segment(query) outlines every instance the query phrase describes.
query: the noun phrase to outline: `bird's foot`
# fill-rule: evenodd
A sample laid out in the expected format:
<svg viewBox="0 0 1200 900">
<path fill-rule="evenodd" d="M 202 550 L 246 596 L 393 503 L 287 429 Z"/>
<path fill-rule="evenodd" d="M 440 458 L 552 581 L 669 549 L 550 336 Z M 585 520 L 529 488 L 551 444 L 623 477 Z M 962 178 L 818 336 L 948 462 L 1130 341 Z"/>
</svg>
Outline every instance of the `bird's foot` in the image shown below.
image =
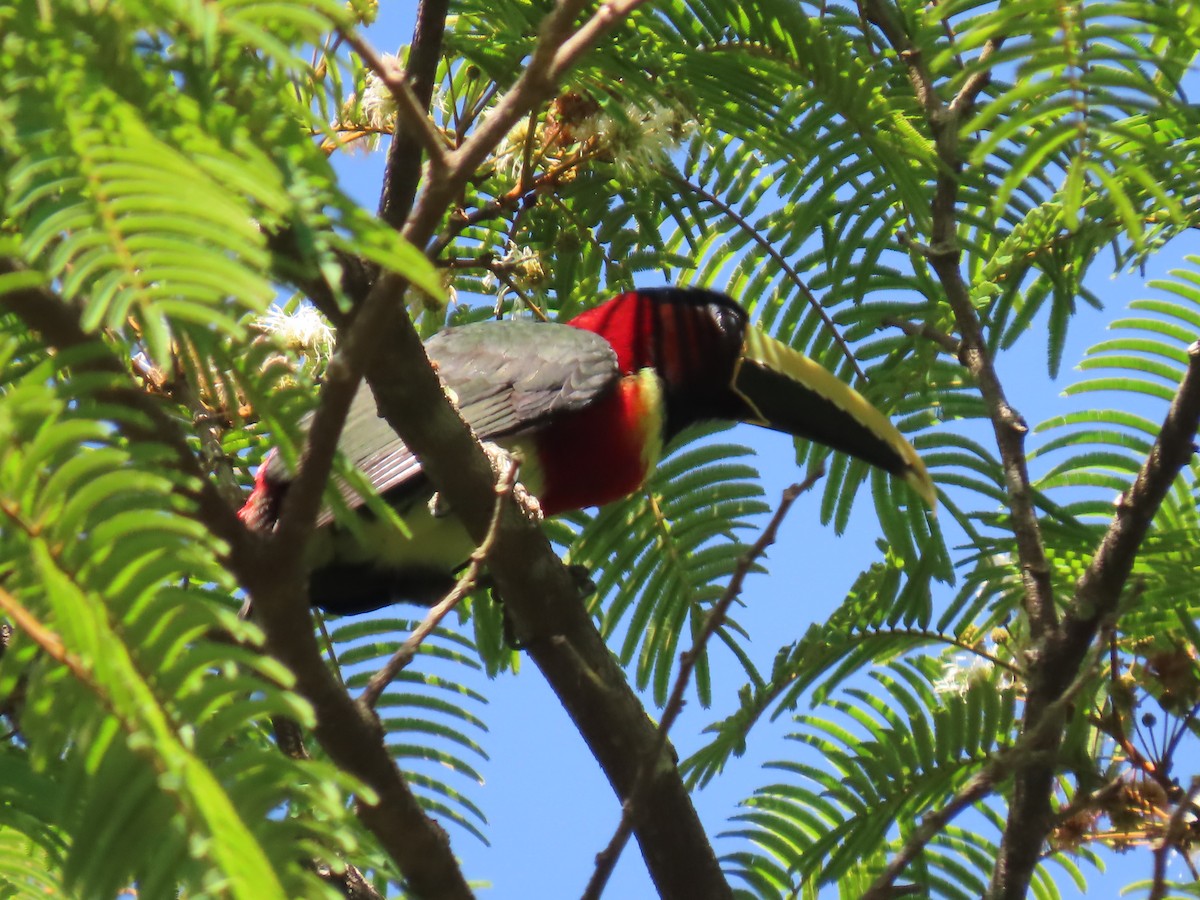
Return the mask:
<svg viewBox="0 0 1200 900">
<path fill-rule="evenodd" d="M 522 459 L 520 453 L 511 453 L 496 443 L 484 441 L 482 446 L 489 459 L 495 479 L 503 479 L 508 472 L 518 473 Z M 512 483 L 511 492 L 519 507 L 531 521 L 540 521 L 544 518 L 538 499 L 518 481 Z M 441 493 L 434 491 L 427 503 L 431 515 L 435 518 L 443 518 L 451 512 L 449 504 L 442 498 Z"/>
<path fill-rule="evenodd" d="M 519 476 L 519 470 L 524 458 L 520 452 L 510 452 L 496 443 L 484 441 L 482 446 L 490 461 L 494 476 L 498 481 L 507 478 L 513 479 Z M 526 489 L 524 485 L 518 480 L 512 482 L 512 495 L 526 516 L 533 521 L 542 521 L 543 515 L 540 504 L 535 496 Z"/>
</svg>

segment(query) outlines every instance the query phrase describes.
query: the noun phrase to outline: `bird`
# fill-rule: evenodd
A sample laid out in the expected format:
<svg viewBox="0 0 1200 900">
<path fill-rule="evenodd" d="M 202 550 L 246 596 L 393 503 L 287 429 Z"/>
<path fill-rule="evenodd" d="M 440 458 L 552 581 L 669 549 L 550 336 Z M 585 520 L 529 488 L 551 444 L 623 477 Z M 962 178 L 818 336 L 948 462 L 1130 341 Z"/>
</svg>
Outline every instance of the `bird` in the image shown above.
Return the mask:
<svg viewBox="0 0 1200 900">
<path fill-rule="evenodd" d="M 521 454 L 520 481 L 546 516 L 606 504 L 638 491 L 671 441 L 691 424 L 707 421 L 746 422 L 814 441 L 861 460 L 907 482 L 930 507 L 937 505 L 934 487 L 919 455 L 888 419 L 856 391 L 814 361 L 757 328 L 737 301 L 716 291 L 692 287 L 660 287 L 626 291 L 562 323 L 495 320 L 446 328 L 425 342 L 426 351 L 459 412 L 481 440 Z M 338 448 L 404 521 L 408 535 L 368 509 L 362 496 L 342 486 L 353 521 L 323 511 L 306 555 L 311 603 L 328 613 L 351 616 L 402 601 L 430 606 L 449 590 L 475 547 L 457 518 L 430 500 L 435 492 L 416 457 L 379 415 L 373 394 L 364 382 L 352 402 Z M 273 450 L 264 459 L 239 516 L 248 527 L 268 531 L 275 527 L 292 474 L 281 456 Z"/>
</svg>

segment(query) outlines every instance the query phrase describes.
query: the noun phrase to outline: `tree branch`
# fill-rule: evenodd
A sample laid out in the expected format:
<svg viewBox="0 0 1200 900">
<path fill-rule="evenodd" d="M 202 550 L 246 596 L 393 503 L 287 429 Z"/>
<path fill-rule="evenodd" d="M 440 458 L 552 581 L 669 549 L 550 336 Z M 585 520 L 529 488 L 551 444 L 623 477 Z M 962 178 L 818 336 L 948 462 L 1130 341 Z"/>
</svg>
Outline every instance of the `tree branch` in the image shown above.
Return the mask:
<svg viewBox="0 0 1200 900">
<path fill-rule="evenodd" d="M 349 865 L 340 873 L 336 873 L 328 864 L 320 863 L 315 867 L 316 874 L 325 881 L 338 889 L 346 900 L 384 900 L 383 896 L 377 892 L 371 884 L 356 867 Z"/>
<path fill-rule="evenodd" d="M 432 98 L 437 68 L 440 58 L 449 0 L 420 0 L 406 70 L 406 77 L 416 108 L 417 115 L 422 122 L 415 125 L 418 134 L 413 134 L 414 128 L 396 129 L 389 149 L 379 207 L 380 218 L 399 231 L 408 217 L 417 193 L 421 170 L 421 130 L 429 126 L 427 116 Z"/>
<path fill-rule="evenodd" d="M 957 359 L 961 351 L 961 343 L 958 339 L 927 324 L 921 325 L 905 320 L 890 317 L 882 320 L 884 326 L 897 328 L 905 334 L 911 337 L 919 337 L 932 341 L 949 355 Z"/>
<path fill-rule="evenodd" d="M 180 469 L 194 486 L 186 496 L 196 504 L 197 518 L 230 546 L 227 564 L 254 598 L 256 613 L 267 635 L 268 649 L 297 675 L 296 690 L 315 706 L 318 721 L 316 735 L 337 765 L 372 787 L 380 797 L 374 807 L 359 803 L 359 814 L 396 861 L 416 894 L 425 897 L 471 897 L 442 829 L 424 813 L 380 739 L 378 721 L 361 717 L 348 694 L 337 685 L 320 655 L 310 616 L 303 602 L 306 594 L 300 557 L 308 533 L 293 526 L 288 534 L 303 534 L 300 544 L 290 543 L 282 531 L 266 537 L 247 531 L 198 463 L 178 424 L 158 398 L 134 386 L 128 367 L 101 341 L 83 330 L 76 310 L 55 293 L 45 288 L 19 288 L 0 295 L 0 303 L 56 349 L 90 347 L 92 355 L 74 367 L 123 376 L 128 385 L 105 390 L 104 397 L 140 413 L 148 423 L 144 428 L 122 423 L 130 440 L 166 445 L 174 451 Z M 329 466 L 318 480 L 315 467 L 306 464 L 312 483 L 309 498 L 305 498 L 310 528 Z M 28 271 L 18 262 L 0 257 L 0 274 Z M 306 511 L 293 504 L 292 519 Z"/>
<path fill-rule="evenodd" d="M 784 491 L 779 506 L 755 543 L 739 559 L 723 595 L 711 609 L 691 649 L 681 655 L 680 669 L 658 727 L 658 736 L 652 756 L 642 760 L 642 767 L 630 793 L 622 805 L 622 817 L 610 842 L 596 857 L 596 866 L 582 896 L 582 900 L 599 900 L 631 833 L 634 814 L 642 798 L 643 788 L 649 774 L 658 763 L 667 742 L 668 733 L 685 705 L 684 696 L 697 660 L 703 654 L 709 640 L 724 621 L 730 607 L 741 594 L 745 577 L 756 562 L 775 541 L 781 523 L 798 497 L 810 489 L 824 474 L 824 467 L 819 467 L 800 484 L 793 484 Z"/>
<path fill-rule="evenodd" d="M 1049 567 L 1034 504 L 1025 448 L 1025 437 L 1029 429 L 1023 418 L 1008 401 L 993 363 L 977 313 L 970 301 L 969 290 L 959 267 L 959 253 L 953 231 L 953 212 L 945 213 L 935 208 L 935 230 L 939 228 L 953 241 L 953 249 L 936 250 L 929 260 L 944 288 L 961 336 L 959 358 L 974 378 L 987 407 L 1001 458 L 1025 591 L 1024 607 L 1030 622 L 1032 636 L 1035 642 L 1057 627 L 1057 616 Z M 942 187 L 949 181 L 948 177 L 939 180 L 938 194 L 958 190 Z M 957 200 L 949 200 L 939 206 L 953 210 Z"/>
<path fill-rule="evenodd" d="M 253 598 L 256 618 L 267 635 L 267 649 L 295 674 L 295 690 L 312 703 L 317 715 L 316 738 L 337 766 L 369 786 L 378 797 L 372 805 L 358 798 L 356 812 L 403 872 L 409 889 L 419 897 L 468 898 L 472 896 L 441 827 L 425 813 L 388 752 L 378 720 L 359 709 L 323 661 L 310 614 L 301 603 L 307 596 L 303 566 L 291 561 L 289 568 L 280 561 L 293 559 L 288 548 L 280 549 L 276 532 L 254 561 L 255 565 L 236 572 Z"/>
<path fill-rule="evenodd" d="M 1025 608 L 1035 640 L 1058 625 L 1050 574 L 1034 505 L 1023 441 L 1028 428 L 1020 414 L 1008 403 L 988 350 L 982 327 L 961 271 L 957 213 L 959 180 L 963 167 L 958 134 L 961 118 L 988 81 L 983 77 L 970 80 L 949 107 L 939 98 L 920 52 L 884 0 L 864 0 L 871 21 L 880 29 L 906 66 L 935 143 L 940 169 L 932 202 L 932 242 L 928 247 L 910 243 L 926 257 L 942 284 L 961 336 L 958 357 L 975 379 L 989 411 L 1003 465 L 1010 507 L 1026 591 Z M 998 50 L 1002 37 L 994 38 L 979 58 L 984 61 Z"/>
<path fill-rule="evenodd" d="M 1174 479 L 1192 457 L 1197 430 L 1200 425 L 1200 341 L 1188 347 L 1188 367 L 1155 442 L 1130 488 L 1118 500 L 1116 513 L 1089 566 L 1077 583 L 1075 594 L 1056 639 L 1044 642 L 1027 705 L 1026 721 L 1053 702 L 1078 670 L 1104 622 L 1114 620 L 1122 593 L 1143 540 Z M 1024 896 L 1033 869 L 1038 863 L 1049 824 L 1049 786 L 1053 776 L 1053 766 L 1042 766 L 1019 775 L 1008 821 L 1021 823 L 1019 828 L 1010 827 L 993 884 L 993 895 L 1008 900 Z M 1054 747 L 1061 736 L 1061 723 L 1054 738 Z"/>
<path fill-rule="evenodd" d="M 1045 548 L 1033 498 L 1024 443 L 1028 427 L 1006 398 L 961 266 L 958 209 L 960 178 L 965 163 L 959 145 L 960 123 L 988 82 L 986 65 L 966 82 L 949 107 L 937 95 L 932 77 L 901 21 L 884 0 L 864 0 L 869 14 L 904 63 L 934 140 L 938 169 L 931 205 L 931 242 L 919 249 L 941 282 L 960 336 L 959 359 L 975 379 L 989 414 L 1000 455 L 1024 592 L 1023 607 L 1030 626 L 1029 685 L 1021 729 L 1023 739 L 1036 737 L 1030 759 L 1018 767 L 998 864 L 993 876 L 990 894 L 996 900 L 1022 900 L 1051 824 L 1051 800 L 1055 759 L 1063 733 L 1063 723 L 1045 718 L 1079 670 L 1088 646 L 1085 642 L 1069 666 L 1060 652 L 1061 630 Z M 979 62 L 984 63 L 998 50 L 1003 36 L 997 36 L 986 45 Z"/>
<path fill-rule="evenodd" d="M 1128 579 L 1141 544 L 1173 481 L 1196 451 L 1195 441 L 1200 418 L 1200 340 L 1188 346 L 1186 372 L 1156 440 L 1130 488 L 1118 499 L 1115 517 L 1104 536 L 1091 563 L 1077 584 L 1075 596 L 1064 621 L 1065 642 L 1090 643 L 1102 621 L 1116 612 L 1120 595 Z"/>
<path fill-rule="evenodd" d="M 471 554 L 467 568 L 457 579 L 454 586 L 441 601 L 431 607 L 423 620 L 382 668 L 374 674 L 356 702 L 365 709 L 374 709 L 382 693 L 394 679 L 413 659 L 422 642 L 453 609 L 474 589 L 483 566 L 496 538 L 503 501 L 514 490 L 518 468 L 516 461 L 510 458 L 499 473 L 495 487 L 496 497 L 492 516 L 485 539 Z"/>
<path fill-rule="evenodd" d="M 573 582 L 536 524 L 530 522 L 511 500 L 505 500 L 488 565 L 522 641 L 572 717 L 620 797 L 627 797 L 637 776 L 640 760 L 648 757 L 657 740 L 656 731 L 588 615 Z M 422 461 L 426 472 L 478 545 L 486 538 L 494 502 L 494 478 L 486 456 L 446 397 L 399 299 L 408 285 L 401 276 L 385 272 L 367 296 L 328 372 L 327 395 L 364 367 L 385 417 Z M 451 153 L 445 176 L 428 184 L 403 232 L 416 246 L 426 246 L 448 206 L 483 159 L 533 106 L 551 96 L 565 68 L 642 0 L 606 3 L 579 31 L 571 31 L 584 0 L 562 0 L 545 20 L 526 71 L 460 149 Z M 634 825 L 653 880 L 662 896 L 688 898 L 729 897 L 730 891 L 674 763 L 655 770 Z M 284 638 L 288 622 L 277 620 L 267 628 Z M 324 422 L 320 411 L 313 430 Z"/>
</svg>

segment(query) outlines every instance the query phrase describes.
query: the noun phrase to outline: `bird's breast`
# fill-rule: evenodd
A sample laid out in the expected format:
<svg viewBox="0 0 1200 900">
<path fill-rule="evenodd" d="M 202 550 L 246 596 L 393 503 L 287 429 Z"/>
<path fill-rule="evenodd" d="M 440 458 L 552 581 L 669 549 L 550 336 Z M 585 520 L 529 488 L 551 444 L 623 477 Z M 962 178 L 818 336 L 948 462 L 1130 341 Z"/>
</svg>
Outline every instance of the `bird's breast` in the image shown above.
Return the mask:
<svg viewBox="0 0 1200 900">
<path fill-rule="evenodd" d="M 548 516 L 559 512 L 604 504 L 628 495 L 640 488 L 662 453 L 664 413 L 662 384 L 653 369 L 644 369 L 620 380 L 615 389 L 587 407 L 556 419 L 533 436 L 542 485 L 537 495 L 544 514 Z"/>
</svg>

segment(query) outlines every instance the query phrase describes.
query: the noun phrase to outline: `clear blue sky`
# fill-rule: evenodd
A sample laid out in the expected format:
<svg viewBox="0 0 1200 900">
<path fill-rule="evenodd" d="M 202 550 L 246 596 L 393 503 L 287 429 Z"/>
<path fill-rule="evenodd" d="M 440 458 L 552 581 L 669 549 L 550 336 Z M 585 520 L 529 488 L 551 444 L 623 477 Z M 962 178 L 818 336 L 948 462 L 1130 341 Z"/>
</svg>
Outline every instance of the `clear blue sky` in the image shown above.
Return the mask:
<svg viewBox="0 0 1200 900">
<path fill-rule="evenodd" d="M 619 818 L 619 805 L 578 733 L 534 666 L 527 663 L 519 677 L 506 676 L 478 686 L 491 701 L 481 713 L 490 730 L 483 743 L 491 758 L 481 769 L 487 784 L 461 787 L 487 814 L 490 849 L 451 825 L 452 842 L 469 879 L 492 883 L 485 896 L 503 900 L 529 900 L 578 896 L 591 873 L 594 855 L 607 844 Z M 786 522 L 770 555 L 770 576 L 751 576 L 743 596 L 746 606 L 738 618 L 759 641 L 751 644 L 759 665 L 767 668 L 779 645 L 798 637 L 811 621 L 822 619 L 839 604 L 854 577 L 865 564 L 879 530 L 867 496 L 859 503 L 846 533 L 839 537 L 819 524 L 816 494 L 802 499 Z M 1062 377 L 1052 386 L 1046 376 L 1044 340 L 1036 329 L 1015 352 L 1001 359 L 999 367 L 1011 400 L 1032 424 L 1080 405 L 1060 397 L 1061 387 L 1078 374 L 1071 368 L 1084 348 L 1100 339 L 1103 327 L 1132 297 L 1149 295 L 1140 276 L 1124 276 L 1118 280 L 1092 278 L 1091 286 L 1106 303 L 1105 313 L 1084 309 L 1073 324 Z M 799 753 L 799 744 L 779 740 L 788 722 L 759 724 L 744 758 L 732 762 L 725 775 L 695 797 L 697 805 L 711 836 L 726 829 L 739 801 L 772 778 L 759 767 L 765 761 Z M 683 758 L 700 745 L 699 731 L 731 709 L 744 678 L 738 666 L 718 651 L 714 658 L 714 709 L 705 711 L 692 700 L 671 735 Z M 789 439 L 741 425 L 732 439 L 755 447 L 770 503 L 798 476 Z M 368 156 L 342 156 L 337 164 L 348 190 L 368 209 L 375 208 L 384 165 L 383 152 Z M 411 4 L 383 3 L 379 22 L 368 35 L 378 49 L 391 52 L 411 38 Z M 611 898 L 647 898 L 655 896 L 635 845 L 631 843 L 606 893 Z M 1108 875 L 1091 879 L 1095 896 L 1116 896 L 1119 887 L 1151 873 L 1148 854 L 1114 857 Z M 1159 258 L 1146 278 L 1158 276 L 1177 263 L 1184 252 L 1200 252 L 1189 238 L 1190 248 L 1177 244 Z M 718 853 L 731 851 L 735 845 L 717 840 Z M 441 673 L 461 678 L 461 670 L 442 668 Z M 1072 896 L 1074 888 L 1063 882 L 1063 896 Z M 648 711 L 657 715 L 651 699 L 645 698 Z"/>
</svg>

